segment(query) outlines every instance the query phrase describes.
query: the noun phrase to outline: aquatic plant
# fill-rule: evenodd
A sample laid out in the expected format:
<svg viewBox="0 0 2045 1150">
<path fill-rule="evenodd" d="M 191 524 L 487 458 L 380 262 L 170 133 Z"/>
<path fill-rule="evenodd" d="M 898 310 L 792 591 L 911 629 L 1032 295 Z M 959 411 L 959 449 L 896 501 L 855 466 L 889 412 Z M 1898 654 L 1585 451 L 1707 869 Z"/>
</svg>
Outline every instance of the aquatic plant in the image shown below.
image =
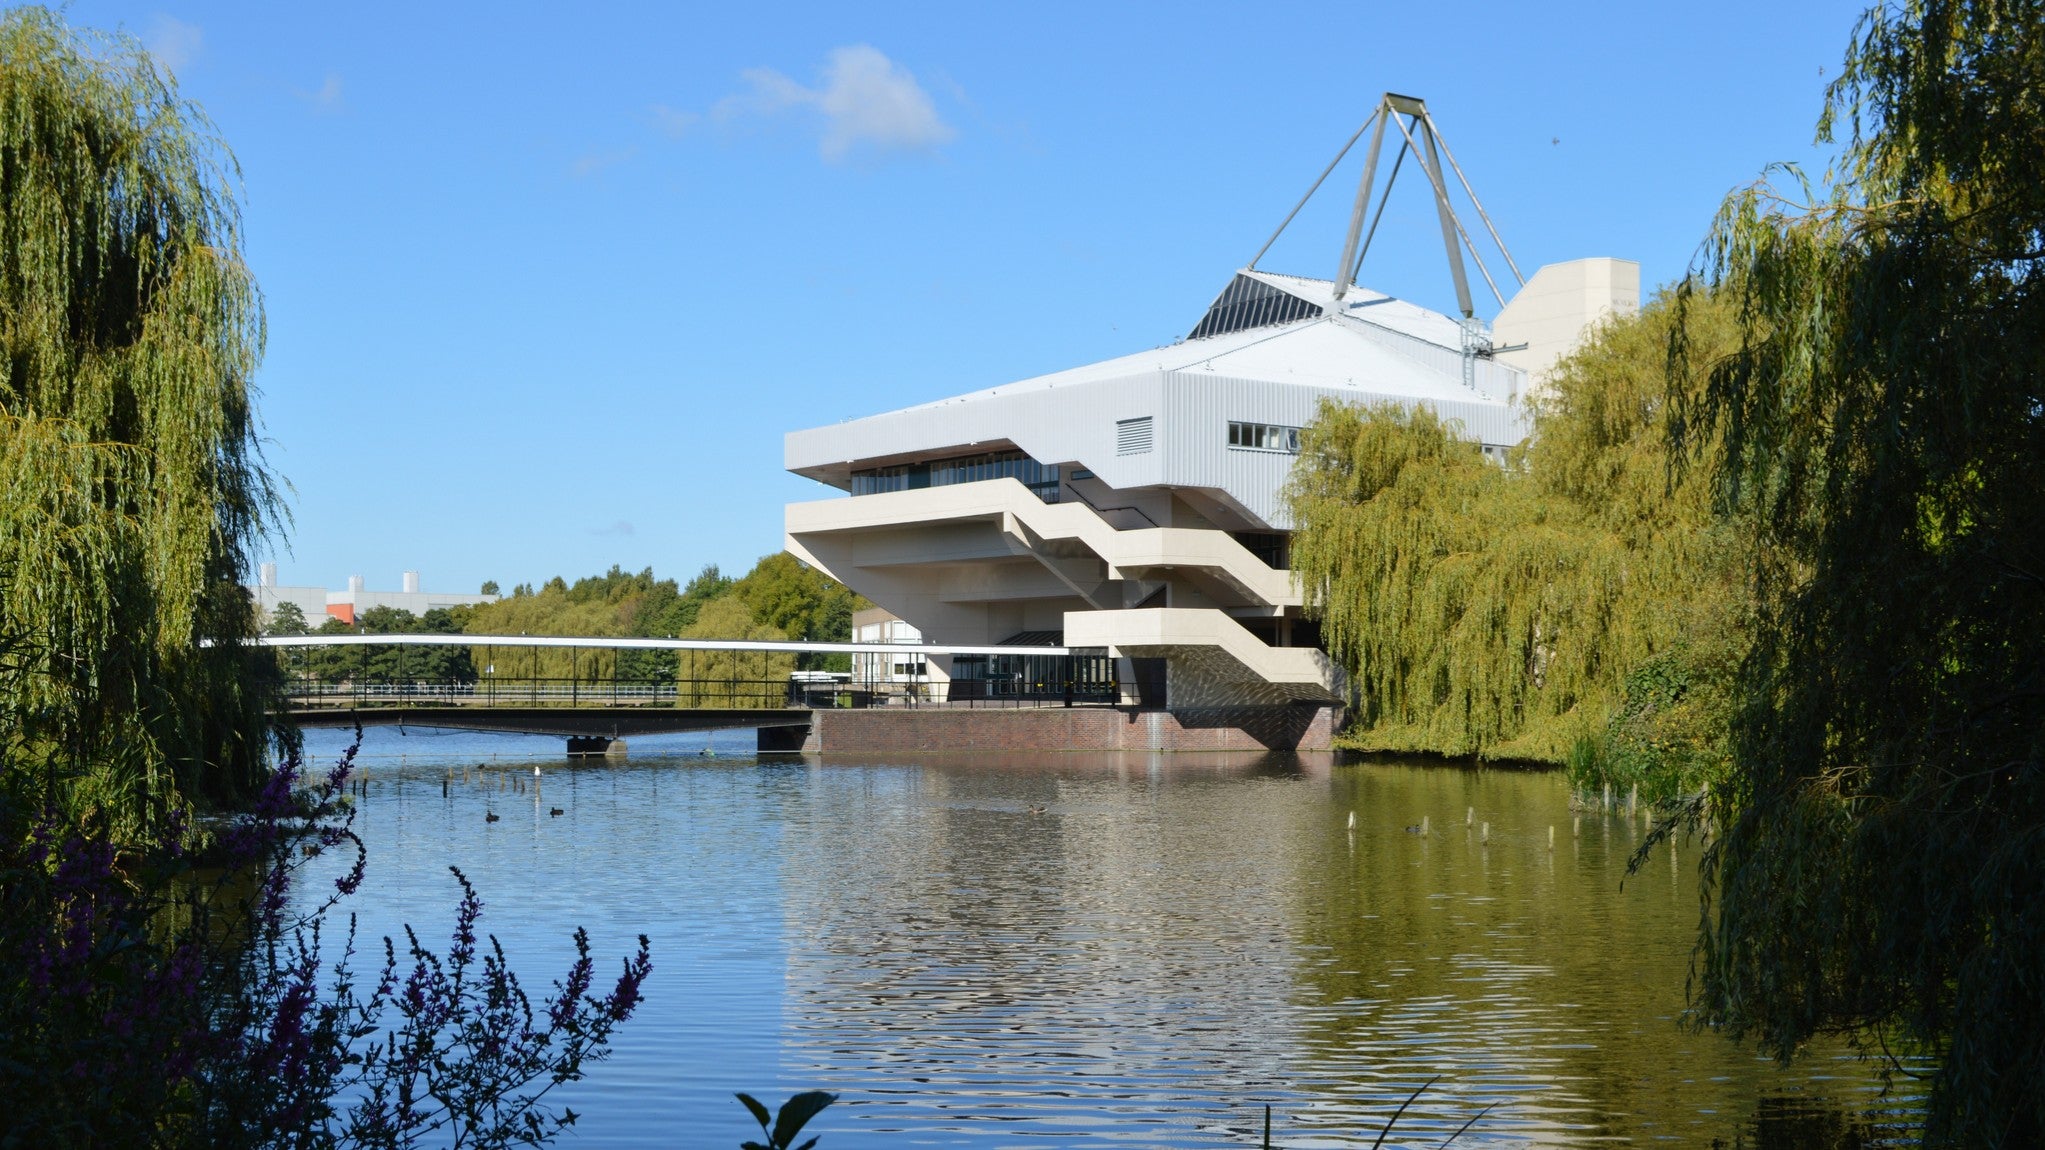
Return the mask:
<svg viewBox="0 0 2045 1150">
<path fill-rule="evenodd" d="M 821 1091 L 809 1091 L 793 1095 L 775 1115 L 751 1095 L 739 1092 L 736 1096 L 760 1125 L 765 1142 L 744 1141 L 740 1150 L 811 1150 L 820 1139 L 816 1135 L 795 1147 L 794 1142 L 808 1122 L 840 1096 Z M 1423 1083 L 1404 1099 L 1379 1130 L 1371 1150 L 1381 1147 L 1399 1120 L 1418 1098 L 1439 1081 L 1438 1075 Z M 1494 1101 L 1480 1109 L 1439 1144 L 1447 1147 L 1500 1104 Z M 1261 1150 L 1278 1150 L 1273 1141 L 1272 1107 L 1268 1104 L 1263 1107 Z"/>
<path fill-rule="evenodd" d="M 765 1142 L 745 1141 L 740 1150 L 811 1150 L 819 1139 L 814 1136 L 796 1147 L 794 1142 L 808 1122 L 837 1099 L 837 1095 L 821 1091 L 807 1091 L 792 1096 L 780 1108 L 777 1114 L 771 1114 L 765 1105 L 746 1093 L 735 1094 L 759 1124 Z"/>
<path fill-rule="evenodd" d="M 359 888 L 368 862 L 345 799 L 354 750 L 305 788 L 297 762 L 286 762 L 257 795 L 253 811 L 219 829 L 215 853 L 201 860 L 187 854 L 183 813 L 173 808 L 144 850 L 122 849 L 102 828 L 70 826 L 57 812 L 0 800 L 0 1109 L 7 1116 L 6 1145 L 410 1147 L 423 1142 L 485 1148 L 544 1144 L 577 1119 L 572 1109 L 555 1114 L 545 1096 L 606 1056 L 611 1035 L 633 1012 L 652 964 L 646 937 L 607 990 L 599 991 L 588 936 L 575 931 L 576 961 L 539 1004 L 528 996 L 495 939 L 478 935 L 483 903 L 464 875 L 453 873 L 460 895 L 449 947 L 437 952 L 408 927 L 404 946 L 384 938 L 382 962 L 358 974 L 352 915 L 335 954 L 321 945 L 344 898 Z M 301 868 L 327 852 L 353 853 L 325 893 L 296 889 Z"/>
</svg>

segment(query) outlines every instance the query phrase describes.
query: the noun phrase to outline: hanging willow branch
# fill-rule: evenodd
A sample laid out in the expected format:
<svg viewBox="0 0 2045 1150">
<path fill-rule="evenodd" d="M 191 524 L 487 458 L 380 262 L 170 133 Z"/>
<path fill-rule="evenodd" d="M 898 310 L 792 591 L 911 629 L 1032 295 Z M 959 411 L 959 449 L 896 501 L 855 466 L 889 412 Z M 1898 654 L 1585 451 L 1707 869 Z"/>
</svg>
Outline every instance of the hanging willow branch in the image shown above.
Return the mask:
<svg viewBox="0 0 2045 1150">
<path fill-rule="evenodd" d="M 1789 1058 L 1815 1035 L 1845 1031 L 1873 1048 L 1922 1052 L 1930 1064 L 1924 1142 L 1936 1146 L 2045 1145 L 2045 752 L 2045 265 L 2045 185 L 2037 176 L 2045 145 L 2045 7 L 2039 0 L 1917 0 L 1872 8 L 1857 29 L 1819 126 L 1822 140 L 1841 130 L 1840 180 L 1805 211 L 1761 183 L 1727 199 L 1697 270 L 1738 303 L 1741 341 L 1690 408 L 1684 427 L 1716 433 L 1723 448 L 1703 453 L 1724 497 L 1754 505 L 1758 548 L 1755 644 L 1740 673 L 1731 770 L 1712 796 L 1726 831 L 1703 861 L 1707 903 L 1695 966 L 1698 1017 Z"/>
<path fill-rule="evenodd" d="M 235 585 L 253 545 L 281 511 L 259 453 L 251 383 L 265 340 L 260 295 L 242 259 L 235 164 L 207 121 L 131 39 L 74 33 L 49 11 L 28 7 L 0 17 L 0 498 L 0 630 L 24 642 L 23 666 L 0 699 L 8 787 L 119 819 L 136 820 L 181 788 L 219 799 L 243 791 L 260 772 L 266 720 L 248 674 L 261 664 L 234 642 L 253 633 L 251 609 Z"/>
<path fill-rule="evenodd" d="M 1684 642 L 1703 617 L 1725 615 L 1728 587 L 1717 525 L 1704 483 L 1673 483 L 1663 439 L 1670 302 L 1658 299 L 1638 318 L 1609 324 L 1552 375 L 1536 408 L 1534 440 L 1502 468 L 1427 408 L 1325 404 L 1306 433 L 1287 499 L 1296 527 L 1291 559 L 1333 654 L 1348 666 L 1359 695 L 1354 738 L 1366 748 L 1560 760 L 1577 739 L 1600 729 L 1619 704 L 1627 672 Z M 1717 339 L 1700 319 L 1696 339 Z"/>
</svg>

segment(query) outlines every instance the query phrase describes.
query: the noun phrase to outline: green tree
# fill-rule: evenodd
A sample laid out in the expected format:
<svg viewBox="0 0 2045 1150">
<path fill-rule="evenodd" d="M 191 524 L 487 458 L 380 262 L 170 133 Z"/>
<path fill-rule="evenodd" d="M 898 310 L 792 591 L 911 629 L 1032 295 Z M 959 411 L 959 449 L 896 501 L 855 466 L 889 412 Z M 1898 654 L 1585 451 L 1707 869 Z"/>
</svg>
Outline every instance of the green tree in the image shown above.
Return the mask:
<svg viewBox="0 0 2045 1150">
<path fill-rule="evenodd" d="M 703 651 L 685 653 L 680 665 L 680 705 L 725 708 L 773 707 L 782 704 L 784 686 L 797 661 L 791 653 L 745 651 Z M 742 597 L 727 595 L 709 602 L 702 610 L 696 623 L 684 634 L 684 638 L 768 641 L 787 641 L 788 635 L 781 629 L 757 617 Z"/>
<path fill-rule="evenodd" d="M 805 565 L 784 550 L 762 558 L 749 573 L 732 586 L 731 591 L 745 599 L 759 619 L 796 640 L 826 642 L 849 641 L 856 596 L 842 584 Z"/>
<path fill-rule="evenodd" d="M 296 636 L 308 634 L 311 629 L 301 608 L 294 602 L 285 601 L 278 604 L 269 614 L 269 618 L 264 628 L 264 634 L 271 636 Z"/>
<path fill-rule="evenodd" d="M 1427 408 L 1324 406 L 1306 432 L 1286 497 L 1296 526 L 1291 559 L 1333 654 L 1349 668 L 1359 698 L 1350 740 L 1365 749 L 1562 761 L 1579 744 L 1618 750 L 1623 732 L 1603 736 L 1609 717 L 1626 706 L 1628 672 L 1651 662 L 1712 666 L 1715 650 L 1692 652 L 1693 636 L 1734 634 L 1738 600 L 1706 483 L 1670 484 L 1665 435 L 1668 338 L 1676 315 L 1671 299 L 1657 298 L 1638 317 L 1607 323 L 1554 371 L 1534 405 L 1531 443 L 1502 468 Z M 1669 795 L 1700 786 L 1698 761 L 1594 753 L 1579 756 L 1579 782 L 1638 781 Z M 1726 339 L 1725 315 L 1702 299 L 1693 315 L 1699 342 Z"/>
<path fill-rule="evenodd" d="M 477 677 L 470 648 L 461 646 L 392 645 L 349 648 L 342 657 L 364 681 L 373 683 L 473 683 Z M 354 630 L 362 634 L 463 634 L 463 628 L 454 611 L 444 608 L 431 609 L 421 618 L 404 609 L 379 606 L 363 611 Z"/>
<path fill-rule="evenodd" d="M 731 586 L 731 593 L 744 599 L 756 617 L 796 640 L 808 642 L 849 642 L 853 612 L 872 605 L 837 581 L 804 564 L 785 551 L 763 557 L 748 574 Z M 845 671 L 850 669 L 849 656 L 806 653 L 798 661 L 802 668 Z"/>
<path fill-rule="evenodd" d="M 285 601 L 277 604 L 264 624 L 263 633 L 268 636 L 298 636 L 310 634 L 311 628 L 302 610 L 296 603 Z M 309 655 L 306 649 L 284 648 L 274 652 L 280 667 L 288 679 L 296 679 L 310 673 Z"/>
<path fill-rule="evenodd" d="M 1728 199 L 1705 251 L 1702 276 L 1737 301 L 1742 341 L 1686 415 L 1685 437 L 1722 436 L 1723 449 L 1706 453 L 1726 507 L 1750 507 L 1757 523 L 1755 644 L 1741 671 L 1731 774 L 1711 795 L 1725 831 L 1705 860 L 1708 898 L 1697 963 L 1701 1017 L 1787 1056 L 1813 1035 L 1844 1030 L 1884 1049 L 1919 1049 L 1932 1055 L 1927 1142 L 1961 1146 L 2039 1146 L 2045 1135 L 2045 705 L 2045 182 L 2036 177 L 2045 142 L 2045 5 L 2038 0 L 1921 0 L 1871 11 L 1857 29 L 1819 125 L 1823 141 L 1845 132 L 1839 179 L 1824 198 L 1757 185 Z"/>
<path fill-rule="evenodd" d="M 723 575 L 716 564 L 708 564 L 686 586 L 662 615 L 662 624 L 670 629 L 669 633 L 679 635 L 694 624 L 703 606 L 730 591 L 736 581 Z"/>
<path fill-rule="evenodd" d="M 672 579 L 658 579 L 650 568 L 634 574 L 615 566 L 603 575 L 578 579 L 572 586 L 560 576 L 547 581 L 538 592 L 523 584 L 509 598 L 465 608 L 460 628 L 470 634 L 515 634 L 618 637 L 668 637 L 676 631 L 667 627 L 663 609 L 680 595 Z M 675 665 L 673 652 L 634 650 L 478 647 L 471 649 L 472 666 L 495 665 L 494 677 L 501 680 L 534 677 L 565 681 L 572 678 L 592 688 L 610 684 L 615 676 L 622 682 L 671 682 Z"/>
<path fill-rule="evenodd" d="M 263 319 L 257 287 L 243 261 L 233 159 L 205 119 L 130 37 L 75 33 L 41 7 L 0 15 L 0 521 L 0 633 L 22 638 L 23 663 L 0 690 L 7 789 L 136 827 L 176 799 L 224 799 L 248 793 L 265 773 L 276 662 L 246 642 L 257 630 L 253 605 L 237 585 L 253 544 L 280 512 L 259 453 L 251 383 L 263 346 Z"/>
</svg>

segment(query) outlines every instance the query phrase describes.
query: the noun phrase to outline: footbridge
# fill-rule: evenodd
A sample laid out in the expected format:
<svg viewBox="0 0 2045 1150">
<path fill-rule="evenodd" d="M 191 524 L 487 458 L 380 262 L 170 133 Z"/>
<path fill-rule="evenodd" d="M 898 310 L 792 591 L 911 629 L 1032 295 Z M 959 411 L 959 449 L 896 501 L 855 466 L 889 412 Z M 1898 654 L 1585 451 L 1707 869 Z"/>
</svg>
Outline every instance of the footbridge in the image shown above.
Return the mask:
<svg viewBox="0 0 2045 1150">
<path fill-rule="evenodd" d="M 300 727 L 400 726 L 550 735 L 566 738 L 570 754 L 619 753 L 630 736 L 740 728 L 760 729 L 763 744 L 799 742 L 816 709 L 854 707 L 1006 707 L 1115 705 L 1129 701 L 1123 683 L 1073 680 L 1069 667 L 1114 668 L 1114 660 L 1065 658 L 1097 652 L 1050 646 L 813 642 L 577 636 L 352 633 L 339 635 L 264 636 L 260 645 L 283 650 L 290 675 L 284 710 Z M 979 665 L 1028 667 L 994 679 L 960 682 L 930 671 L 933 657 L 980 656 Z M 537 661 L 512 654 L 536 648 L 569 652 L 569 674 L 499 673 L 500 652 L 513 663 Z M 424 648 L 469 648 L 476 674 L 458 679 L 433 676 Z M 656 675 L 621 673 L 627 652 L 669 652 L 675 661 Z M 853 673 L 791 670 L 803 656 L 848 655 Z"/>
</svg>

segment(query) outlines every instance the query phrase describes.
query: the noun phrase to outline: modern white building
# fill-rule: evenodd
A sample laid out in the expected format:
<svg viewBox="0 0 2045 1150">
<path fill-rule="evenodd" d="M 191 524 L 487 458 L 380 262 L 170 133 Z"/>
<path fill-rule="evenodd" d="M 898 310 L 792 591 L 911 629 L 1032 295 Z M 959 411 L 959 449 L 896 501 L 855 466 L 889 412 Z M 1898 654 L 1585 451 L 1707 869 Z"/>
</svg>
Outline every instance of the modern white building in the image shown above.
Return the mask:
<svg viewBox="0 0 2045 1150">
<path fill-rule="evenodd" d="M 1345 701 L 1344 675 L 1324 654 L 1286 560 L 1291 526 L 1281 496 L 1306 426 L 1322 403 L 1427 405 L 1497 456 L 1526 438 L 1528 389 L 1599 318 L 1638 306 L 1638 266 L 1625 260 L 1594 259 L 1544 267 L 1504 305 L 1495 324 L 1451 316 L 1341 281 L 1240 269 L 1176 344 L 785 437 L 785 467 L 844 494 L 785 508 L 787 549 L 845 583 L 934 643 L 1052 645 L 1095 651 L 1125 692 L 1133 685 L 1146 703 L 1174 709 Z M 1021 673 L 931 659 L 932 680 L 1014 679 Z M 1356 241 L 1364 194 L 1340 266 L 1360 265 Z M 1460 296 L 1468 301 L 1458 253 L 1450 248 Z"/>
<path fill-rule="evenodd" d="M 333 591 L 321 586 L 290 586 L 277 584 L 277 564 L 266 562 L 260 565 L 258 584 L 246 587 L 265 621 L 281 602 L 296 604 L 310 626 L 317 627 L 331 617 L 353 625 L 361 613 L 379 606 L 407 610 L 417 617 L 434 609 L 493 602 L 499 597 L 491 594 L 469 594 L 423 591 L 418 571 L 402 572 L 400 591 L 374 591 L 367 589 L 364 576 L 349 575 L 345 589 Z"/>
</svg>

